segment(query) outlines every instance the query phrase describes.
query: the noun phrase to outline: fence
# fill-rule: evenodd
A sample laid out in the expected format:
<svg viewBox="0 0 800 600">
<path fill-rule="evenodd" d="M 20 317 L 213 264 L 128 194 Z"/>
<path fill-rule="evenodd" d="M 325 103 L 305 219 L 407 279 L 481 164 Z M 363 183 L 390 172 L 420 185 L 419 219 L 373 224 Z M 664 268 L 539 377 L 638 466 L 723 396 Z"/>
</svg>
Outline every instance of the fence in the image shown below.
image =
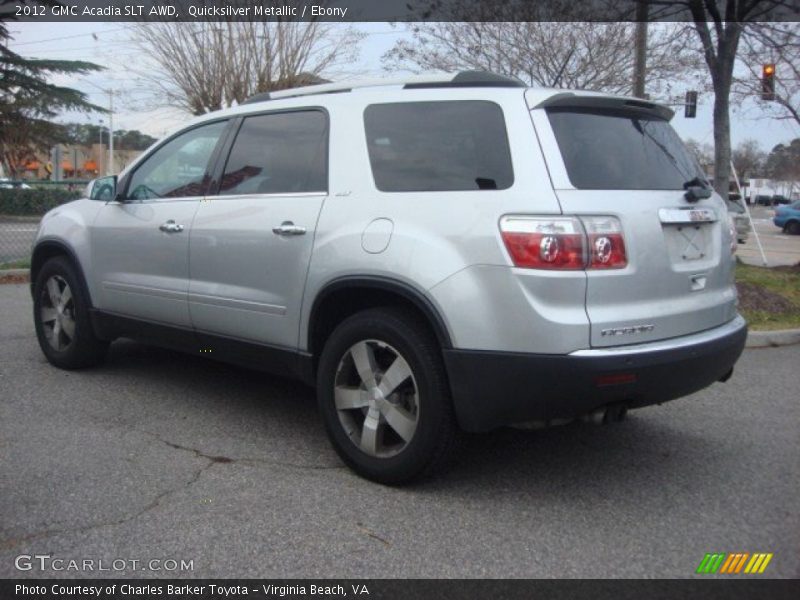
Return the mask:
<svg viewBox="0 0 800 600">
<path fill-rule="evenodd" d="M 29 266 L 31 249 L 42 216 L 52 208 L 81 196 L 87 182 L 83 181 L 42 182 L 1 180 L 0 185 L 0 268 L 25 268 Z"/>
</svg>

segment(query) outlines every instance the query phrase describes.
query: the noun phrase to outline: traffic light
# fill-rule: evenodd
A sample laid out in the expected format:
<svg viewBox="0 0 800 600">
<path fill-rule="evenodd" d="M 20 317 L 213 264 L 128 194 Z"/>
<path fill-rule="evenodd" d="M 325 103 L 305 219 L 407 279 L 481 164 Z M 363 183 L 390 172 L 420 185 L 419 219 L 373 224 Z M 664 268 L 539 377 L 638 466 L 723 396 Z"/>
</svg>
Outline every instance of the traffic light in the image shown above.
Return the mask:
<svg viewBox="0 0 800 600">
<path fill-rule="evenodd" d="M 767 101 L 775 101 L 775 64 L 770 63 L 768 64 L 764 64 L 762 68 L 762 88 L 761 99 Z"/>
<path fill-rule="evenodd" d="M 698 95 L 697 91 L 687 91 L 685 99 L 685 118 L 696 118 L 697 101 Z"/>
</svg>

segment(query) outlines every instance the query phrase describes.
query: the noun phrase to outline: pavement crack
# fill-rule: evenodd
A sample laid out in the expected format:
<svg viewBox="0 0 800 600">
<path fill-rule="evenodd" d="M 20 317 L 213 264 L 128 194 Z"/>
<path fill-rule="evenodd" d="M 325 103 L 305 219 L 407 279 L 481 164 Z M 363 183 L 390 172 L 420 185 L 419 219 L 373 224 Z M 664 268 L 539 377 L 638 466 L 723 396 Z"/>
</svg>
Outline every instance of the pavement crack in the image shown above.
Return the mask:
<svg viewBox="0 0 800 600">
<path fill-rule="evenodd" d="M 358 528 L 360 530 L 368 536 L 382 543 L 388 547 L 392 544 L 387 540 L 372 531 L 366 527 L 361 523 L 357 522 L 356 525 Z"/>
<path fill-rule="evenodd" d="M 341 470 L 346 468 L 342 465 L 320 465 L 296 463 L 284 461 L 262 458 L 240 457 L 231 458 L 231 457 L 216 455 L 210 455 L 196 448 L 185 446 L 165 439 L 159 435 L 150 431 L 133 428 L 131 429 L 145 435 L 152 437 L 171 448 L 192 453 L 196 456 L 214 463 L 227 464 L 233 463 L 248 466 L 271 465 L 303 470 Z"/>
<path fill-rule="evenodd" d="M 200 478 L 202 474 L 217 462 L 209 459 L 208 463 L 199 468 L 195 469 L 190 478 L 180 485 L 167 489 L 156 495 L 154 499 L 145 506 L 134 513 L 120 518 L 77 527 L 70 527 L 58 529 L 50 529 L 30 534 L 20 538 L 13 538 L 6 540 L 0 540 L 0 549 L 10 549 L 20 544 L 58 535 L 64 534 L 83 533 L 97 529 L 120 526 L 134 520 L 159 507 L 164 499 L 178 491 L 187 489 L 196 483 Z"/>
</svg>

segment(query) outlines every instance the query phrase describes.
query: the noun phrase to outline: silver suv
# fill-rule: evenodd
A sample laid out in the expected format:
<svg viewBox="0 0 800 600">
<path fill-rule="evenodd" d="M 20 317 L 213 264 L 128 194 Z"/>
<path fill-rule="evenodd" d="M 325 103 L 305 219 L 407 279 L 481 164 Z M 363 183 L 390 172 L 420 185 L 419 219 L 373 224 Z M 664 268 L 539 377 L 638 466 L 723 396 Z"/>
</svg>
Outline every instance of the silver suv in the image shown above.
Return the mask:
<svg viewBox="0 0 800 600">
<path fill-rule="evenodd" d="M 535 88 L 489 73 L 465 72 L 398 82 L 316 86 L 261 95 L 240 106 L 203 116 L 157 143 L 119 176 L 94 180 L 85 198 L 52 210 L 44 217 L 35 244 L 31 270 L 36 330 L 43 353 L 58 368 L 80 368 L 100 363 L 114 338 L 129 337 L 303 380 L 317 387 L 320 412 L 336 452 L 360 475 L 386 483 L 402 483 L 440 468 L 452 456 L 461 431 L 483 431 L 509 424 L 547 425 L 582 416 L 616 421 L 626 410 L 682 397 L 728 377 L 745 344 L 746 324 L 737 313 L 733 273 L 736 238 L 723 201 L 710 188 L 669 124 L 672 112 L 663 106 L 625 97 Z"/>
</svg>

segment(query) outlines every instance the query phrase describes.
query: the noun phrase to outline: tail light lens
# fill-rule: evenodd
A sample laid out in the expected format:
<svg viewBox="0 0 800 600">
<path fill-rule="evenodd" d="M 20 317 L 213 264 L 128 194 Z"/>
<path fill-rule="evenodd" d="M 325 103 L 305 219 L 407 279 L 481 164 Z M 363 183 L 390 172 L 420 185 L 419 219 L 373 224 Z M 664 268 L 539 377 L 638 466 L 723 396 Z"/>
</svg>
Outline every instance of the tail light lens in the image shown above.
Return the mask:
<svg viewBox="0 0 800 600">
<path fill-rule="evenodd" d="M 581 217 L 587 235 L 589 251 L 589 269 L 619 269 L 627 266 L 627 260 L 625 244 L 620 222 L 616 217 L 596 216 Z"/>
<path fill-rule="evenodd" d="M 500 223 L 501 236 L 516 267 L 559 270 L 579 270 L 585 268 L 586 241 L 582 226 L 577 218 L 567 217 L 504 217 Z"/>
<path fill-rule="evenodd" d="M 606 269 L 620 269 L 628 265 L 623 234 L 619 220 L 614 217 L 562 217 L 508 216 L 500 220 L 501 235 L 515 266 L 526 268 L 558 270 Z"/>
</svg>

